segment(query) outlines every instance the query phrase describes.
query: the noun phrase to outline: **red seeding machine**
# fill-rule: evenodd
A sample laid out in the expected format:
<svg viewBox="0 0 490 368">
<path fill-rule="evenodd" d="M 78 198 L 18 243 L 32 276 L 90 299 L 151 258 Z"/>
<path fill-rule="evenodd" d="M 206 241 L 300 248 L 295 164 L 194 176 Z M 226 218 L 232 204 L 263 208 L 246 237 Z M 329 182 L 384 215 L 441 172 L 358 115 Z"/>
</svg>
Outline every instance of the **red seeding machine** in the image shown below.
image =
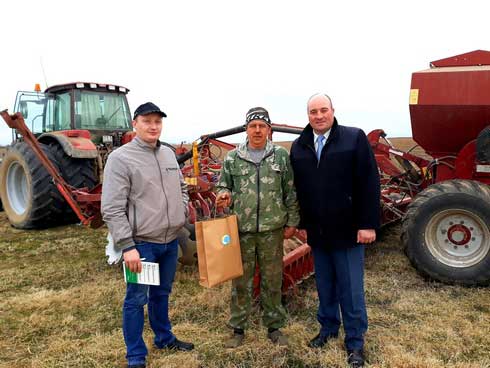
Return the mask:
<svg viewBox="0 0 490 368">
<path fill-rule="evenodd" d="M 378 164 L 381 177 L 381 215 L 383 225 L 402 220 L 402 243 L 411 262 L 422 275 L 443 282 L 470 285 L 490 285 L 490 157 L 490 52 L 479 50 L 432 62 L 429 69 L 413 73 L 409 99 L 413 139 L 427 153 L 422 157 L 393 148 L 382 129 L 367 134 Z M 76 220 L 94 227 L 102 226 L 100 215 L 101 178 L 107 154 L 134 138 L 126 96 L 128 89 L 118 86 L 93 83 L 72 83 L 48 88 L 45 92 L 19 92 L 14 110 L 19 112 L 11 116 L 5 111 L 1 112 L 2 117 L 13 130 L 13 143 L 7 150 L 0 168 L 0 197 L 9 220 L 14 227 L 26 229 L 48 227 Z M 224 151 L 235 147 L 219 139 L 245 130 L 241 126 L 201 137 L 190 150 L 180 147 L 174 149 L 190 192 L 190 219 L 179 239 L 182 263 L 195 263 L 195 237 L 192 224 L 197 220 L 209 218 L 214 211 L 214 187 L 217 182 Z M 298 231 L 294 238 L 285 243 L 283 292 L 313 273 L 313 260 L 304 232 Z M 299 134 L 302 128 L 274 124 L 273 131 Z M 259 278 L 258 274 L 255 280 L 257 292 Z"/>
<path fill-rule="evenodd" d="M 490 278 L 490 52 L 479 50 L 431 62 L 429 69 L 413 73 L 412 77 L 409 102 L 413 140 L 433 158 L 429 160 L 393 148 L 384 138 L 384 132 L 378 130 L 371 132 L 368 136 L 376 156 L 381 175 L 382 193 L 382 217 L 384 223 L 402 219 L 402 243 L 411 262 L 422 275 L 439 281 L 469 285 L 489 285 Z"/>
</svg>

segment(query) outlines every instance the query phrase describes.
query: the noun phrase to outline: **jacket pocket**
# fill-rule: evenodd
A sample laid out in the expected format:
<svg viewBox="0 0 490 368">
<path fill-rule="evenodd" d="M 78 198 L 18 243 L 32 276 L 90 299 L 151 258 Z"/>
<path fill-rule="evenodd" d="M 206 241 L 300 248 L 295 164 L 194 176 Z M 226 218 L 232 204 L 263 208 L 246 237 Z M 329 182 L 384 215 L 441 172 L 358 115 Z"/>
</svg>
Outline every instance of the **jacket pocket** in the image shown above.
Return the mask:
<svg viewBox="0 0 490 368">
<path fill-rule="evenodd" d="M 282 192 L 282 179 L 283 171 L 280 165 L 275 163 L 271 165 L 269 170 L 271 182 L 270 185 L 270 190 L 278 190 Z"/>
<path fill-rule="evenodd" d="M 334 224 L 340 228 L 350 227 L 353 220 L 353 212 L 352 197 L 344 193 L 339 193 L 337 199 L 332 198 L 329 205 L 330 221 L 333 225 Z"/>
<path fill-rule="evenodd" d="M 255 186 L 251 179 L 256 176 L 251 172 L 251 168 L 243 166 L 239 166 L 233 168 L 230 172 L 233 179 L 233 192 L 238 193 L 236 194 L 245 193 L 250 186 Z"/>
</svg>

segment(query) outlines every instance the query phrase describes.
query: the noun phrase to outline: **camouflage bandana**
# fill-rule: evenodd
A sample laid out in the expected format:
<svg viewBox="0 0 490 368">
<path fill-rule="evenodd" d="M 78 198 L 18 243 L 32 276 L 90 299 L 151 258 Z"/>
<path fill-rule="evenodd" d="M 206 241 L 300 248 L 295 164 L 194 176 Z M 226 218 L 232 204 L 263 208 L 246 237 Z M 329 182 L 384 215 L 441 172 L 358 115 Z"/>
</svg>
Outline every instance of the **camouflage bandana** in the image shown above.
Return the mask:
<svg viewBox="0 0 490 368">
<path fill-rule="evenodd" d="M 264 108 L 260 107 L 254 107 L 256 108 L 252 108 L 247 112 L 246 117 L 246 126 L 250 121 L 257 120 L 261 120 L 265 122 L 266 124 L 271 125 L 271 122 L 268 111 Z"/>
</svg>

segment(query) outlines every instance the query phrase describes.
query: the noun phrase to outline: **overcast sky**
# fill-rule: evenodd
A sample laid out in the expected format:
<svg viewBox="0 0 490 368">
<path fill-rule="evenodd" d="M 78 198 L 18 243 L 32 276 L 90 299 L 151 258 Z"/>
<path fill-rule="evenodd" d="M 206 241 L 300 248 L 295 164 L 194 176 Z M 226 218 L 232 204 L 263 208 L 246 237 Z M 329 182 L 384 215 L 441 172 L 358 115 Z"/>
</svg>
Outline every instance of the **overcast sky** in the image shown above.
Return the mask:
<svg viewBox="0 0 490 368">
<path fill-rule="evenodd" d="M 332 96 L 337 118 L 341 124 L 359 126 L 367 132 L 376 128 L 383 128 L 389 136 L 411 136 L 408 100 L 412 72 L 427 69 L 431 61 L 478 49 L 490 50 L 489 1 L 307 1 L 145 1 L 48 1 L 2 1 L 0 91 L 0 108 L 12 111 L 17 90 L 33 90 L 34 83 L 41 83 L 43 91 L 49 85 L 78 81 L 105 82 L 129 87 L 128 101 L 132 112 L 139 104 L 151 100 L 168 113 L 161 139 L 173 143 L 193 140 L 204 134 L 243 124 L 245 113 L 252 106 L 265 106 L 269 111 L 273 122 L 302 126 L 307 124 L 305 100 L 315 92 L 324 92 Z M 0 144 L 10 144 L 11 132 L 1 120 L 0 129 Z M 41 67 L 41 58 L 46 78 Z"/>
</svg>

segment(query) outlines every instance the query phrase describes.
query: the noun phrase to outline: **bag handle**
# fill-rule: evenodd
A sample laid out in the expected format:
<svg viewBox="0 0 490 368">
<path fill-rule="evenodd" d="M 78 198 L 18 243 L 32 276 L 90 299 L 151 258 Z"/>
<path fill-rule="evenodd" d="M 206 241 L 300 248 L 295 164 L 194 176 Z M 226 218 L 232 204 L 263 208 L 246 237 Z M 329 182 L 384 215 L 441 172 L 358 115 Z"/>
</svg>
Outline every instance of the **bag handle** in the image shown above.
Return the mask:
<svg viewBox="0 0 490 368">
<path fill-rule="evenodd" d="M 220 213 L 217 212 L 217 207 L 214 203 L 211 213 L 211 219 L 214 218 L 224 218 L 230 215 L 229 207 L 223 207 L 223 211 Z"/>
</svg>

